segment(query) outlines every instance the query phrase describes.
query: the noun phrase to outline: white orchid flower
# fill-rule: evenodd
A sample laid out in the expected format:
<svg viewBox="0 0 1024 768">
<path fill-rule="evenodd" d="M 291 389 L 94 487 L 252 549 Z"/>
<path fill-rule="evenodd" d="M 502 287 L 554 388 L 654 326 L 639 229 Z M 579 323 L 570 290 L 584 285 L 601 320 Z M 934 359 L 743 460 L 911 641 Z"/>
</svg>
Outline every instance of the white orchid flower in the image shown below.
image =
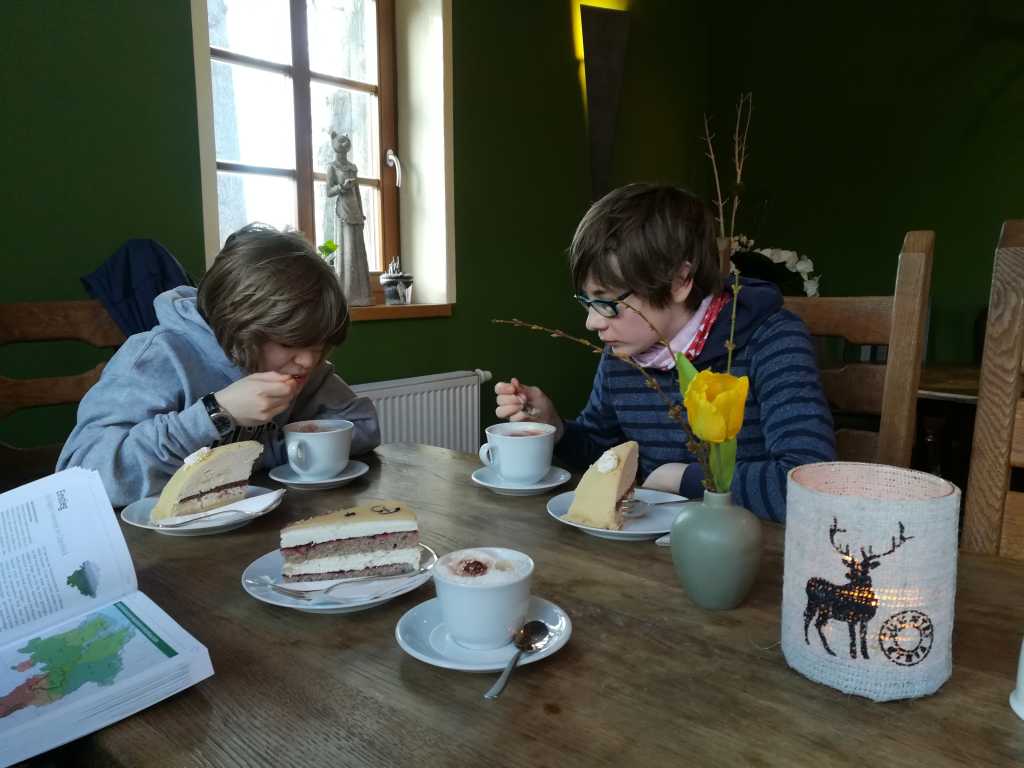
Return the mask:
<svg viewBox="0 0 1024 768">
<path fill-rule="evenodd" d="M 815 276 L 808 279 L 805 279 L 803 284 L 805 293 L 808 297 L 814 297 L 819 295 L 819 284 L 820 276 Z"/>
<path fill-rule="evenodd" d="M 814 268 L 813 262 L 808 257 L 804 256 L 799 259 L 794 265 L 793 269 L 801 274 L 801 275 L 806 281 Z"/>
</svg>

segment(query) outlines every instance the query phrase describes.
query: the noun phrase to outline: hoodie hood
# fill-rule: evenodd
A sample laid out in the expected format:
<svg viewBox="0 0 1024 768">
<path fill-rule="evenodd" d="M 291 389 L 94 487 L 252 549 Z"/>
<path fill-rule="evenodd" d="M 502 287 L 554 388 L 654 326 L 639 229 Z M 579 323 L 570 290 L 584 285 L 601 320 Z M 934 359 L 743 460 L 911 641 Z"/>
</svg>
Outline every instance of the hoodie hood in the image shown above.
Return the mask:
<svg viewBox="0 0 1024 768">
<path fill-rule="evenodd" d="M 158 295 L 154 301 L 154 307 L 159 324 L 163 329 L 184 337 L 199 353 L 205 364 L 221 372 L 232 380 L 236 380 L 246 373 L 231 361 L 220 346 L 211 328 L 198 310 L 197 301 L 197 289 L 190 286 L 179 286 Z"/>
<path fill-rule="evenodd" d="M 767 318 L 776 313 L 783 307 L 783 297 L 777 286 L 771 282 L 750 278 L 740 277 L 741 288 L 736 307 L 736 322 L 734 340 L 737 351 L 746 345 L 753 334 Z M 724 369 L 728 354 L 726 346 L 730 333 L 734 297 L 732 287 L 735 278 L 730 277 L 726 284 L 726 291 L 730 298 L 721 311 L 700 354 L 694 362 L 695 366 L 699 369 L 711 367 Z"/>
</svg>

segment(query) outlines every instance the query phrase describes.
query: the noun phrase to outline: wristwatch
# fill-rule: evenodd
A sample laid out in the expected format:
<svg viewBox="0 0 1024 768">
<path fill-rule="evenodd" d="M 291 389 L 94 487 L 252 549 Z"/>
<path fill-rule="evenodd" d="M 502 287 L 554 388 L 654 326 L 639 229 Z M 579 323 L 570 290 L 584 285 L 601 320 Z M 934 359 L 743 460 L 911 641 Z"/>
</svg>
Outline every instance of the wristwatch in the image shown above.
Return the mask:
<svg viewBox="0 0 1024 768">
<path fill-rule="evenodd" d="M 221 438 L 226 438 L 234 431 L 235 427 L 234 421 L 230 414 L 223 409 L 217 401 L 214 393 L 210 393 L 202 397 L 202 402 L 211 420 L 218 432 Z"/>
</svg>

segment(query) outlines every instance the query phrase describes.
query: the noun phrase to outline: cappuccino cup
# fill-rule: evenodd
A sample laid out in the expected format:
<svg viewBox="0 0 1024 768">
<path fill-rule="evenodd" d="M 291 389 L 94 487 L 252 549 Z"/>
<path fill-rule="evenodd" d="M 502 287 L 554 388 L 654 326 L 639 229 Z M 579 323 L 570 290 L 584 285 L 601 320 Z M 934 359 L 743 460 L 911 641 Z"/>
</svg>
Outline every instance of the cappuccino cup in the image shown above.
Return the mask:
<svg viewBox="0 0 1024 768">
<path fill-rule="evenodd" d="M 525 622 L 530 596 L 530 581 L 535 564 L 527 554 L 506 548 L 483 547 L 455 551 L 440 558 L 433 568 L 432 573 L 444 623 L 452 640 L 459 645 L 474 650 L 496 649 L 507 645 Z"/>
<path fill-rule="evenodd" d="M 528 485 L 540 481 L 550 470 L 554 444 L 555 426 L 537 422 L 509 422 L 492 425 L 485 430 L 487 443 L 480 448 L 479 455 L 481 462 L 494 468 L 504 481 L 513 484 Z"/>
<path fill-rule="evenodd" d="M 341 473 L 349 461 L 354 423 L 340 419 L 322 419 L 289 423 L 284 428 L 284 436 L 289 467 L 302 479 L 313 480 L 323 480 L 332 478 Z"/>
</svg>

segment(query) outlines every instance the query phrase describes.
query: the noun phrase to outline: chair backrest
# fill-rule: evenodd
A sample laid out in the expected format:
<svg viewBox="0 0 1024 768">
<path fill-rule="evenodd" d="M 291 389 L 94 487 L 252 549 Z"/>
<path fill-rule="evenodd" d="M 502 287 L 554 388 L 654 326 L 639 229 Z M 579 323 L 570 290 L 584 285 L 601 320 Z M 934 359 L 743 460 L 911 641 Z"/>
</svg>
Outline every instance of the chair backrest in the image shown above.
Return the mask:
<svg viewBox="0 0 1024 768">
<path fill-rule="evenodd" d="M 0 304 L 0 346 L 11 343 L 68 340 L 78 340 L 99 348 L 118 347 L 126 338 L 111 318 L 101 303 L 93 300 L 80 301 L 26 302 Z M 67 376 L 25 379 L 14 379 L 0 376 L 0 418 L 22 408 L 78 402 L 98 379 L 104 364 L 100 363 L 87 372 Z"/>
<path fill-rule="evenodd" d="M 893 295 L 869 297 L 786 297 L 785 306 L 803 319 L 813 336 L 839 337 L 854 345 L 886 345 L 886 363 L 848 363 L 821 370 L 823 387 L 830 404 L 838 412 L 880 416 L 880 432 L 856 428 L 839 428 L 836 434 L 839 459 L 874 462 L 904 467 L 910 467 L 916 424 L 916 404 L 925 339 L 924 330 L 929 298 L 934 244 L 934 231 L 910 231 L 905 237 L 899 258 Z"/>
<path fill-rule="evenodd" d="M 965 550 L 1024 559 L 1024 493 L 1009 490 L 1011 467 L 1024 467 L 1024 404 L 1021 400 L 1024 359 L 1024 219 L 1004 223 L 995 254 L 966 499 L 964 525 L 961 545 Z"/>
<path fill-rule="evenodd" d="M 80 341 L 98 348 L 118 347 L 126 338 L 100 302 L 91 300 L 74 301 L 0 303 L 0 346 L 21 342 Z M 100 363 L 88 371 L 73 375 L 41 378 L 17 379 L 0 376 L 0 419 L 20 409 L 39 406 L 77 403 L 98 379 L 105 364 Z M 53 473 L 61 445 L 44 445 L 18 449 L 0 441 L 0 492 Z"/>
</svg>

